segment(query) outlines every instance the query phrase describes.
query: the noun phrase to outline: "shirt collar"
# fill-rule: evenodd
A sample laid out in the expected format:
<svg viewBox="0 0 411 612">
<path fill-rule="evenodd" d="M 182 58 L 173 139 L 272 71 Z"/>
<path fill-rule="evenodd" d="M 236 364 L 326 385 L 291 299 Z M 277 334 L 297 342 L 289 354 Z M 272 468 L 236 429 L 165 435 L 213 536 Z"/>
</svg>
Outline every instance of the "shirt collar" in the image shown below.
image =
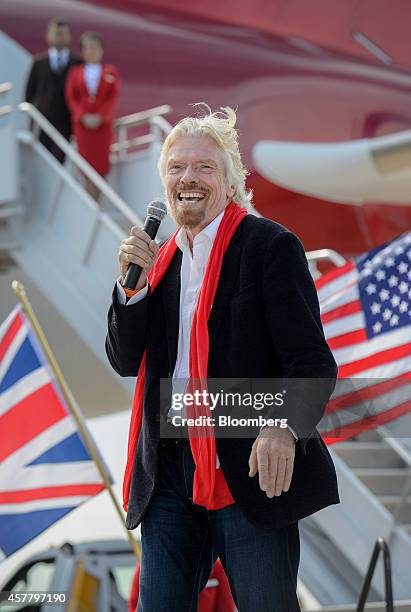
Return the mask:
<svg viewBox="0 0 411 612">
<path fill-rule="evenodd" d="M 200 232 L 195 236 L 194 240 L 194 244 L 205 240 L 213 244 L 219 227 L 221 222 L 224 215 L 225 209 L 216 217 Z M 176 237 L 175 240 L 177 247 L 183 252 L 189 249 L 189 244 L 188 240 L 187 233 L 184 227 L 181 228 Z"/>
<path fill-rule="evenodd" d="M 67 59 L 70 52 L 68 48 L 63 48 L 60 52 L 54 47 L 50 47 L 48 50 L 49 57 L 53 59 L 56 59 L 59 54 L 61 58 Z"/>
<path fill-rule="evenodd" d="M 85 66 L 85 70 L 87 70 L 89 72 L 94 73 L 92 72 L 98 73 L 102 71 L 102 64 L 88 63 L 86 63 Z"/>
</svg>

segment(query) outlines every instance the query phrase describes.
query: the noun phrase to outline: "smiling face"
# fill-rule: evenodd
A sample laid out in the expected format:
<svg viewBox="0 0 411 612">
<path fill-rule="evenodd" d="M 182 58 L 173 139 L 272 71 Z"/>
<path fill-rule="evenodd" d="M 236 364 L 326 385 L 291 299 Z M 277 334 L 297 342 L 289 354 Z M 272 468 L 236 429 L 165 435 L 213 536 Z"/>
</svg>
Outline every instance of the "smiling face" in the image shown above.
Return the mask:
<svg viewBox="0 0 411 612">
<path fill-rule="evenodd" d="M 82 54 L 83 58 L 86 63 L 98 64 L 101 63 L 104 51 L 102 46 L 99 41 L 95 39 L 86 37 L 82 40 L 81 47 Z"/>
<path fill-rule="evenodd" d="M 190 229 L 193 236 L 210 223 L 227 206 L 234 194 L 234 187 L 229 185 L 227 179 L 226 160 L 224 154 L 212 138 L 207 136 L 181 136 L 170 147 L 166 162 L 165 187 L 172 214 L 177 223 Z"/>
</svg>

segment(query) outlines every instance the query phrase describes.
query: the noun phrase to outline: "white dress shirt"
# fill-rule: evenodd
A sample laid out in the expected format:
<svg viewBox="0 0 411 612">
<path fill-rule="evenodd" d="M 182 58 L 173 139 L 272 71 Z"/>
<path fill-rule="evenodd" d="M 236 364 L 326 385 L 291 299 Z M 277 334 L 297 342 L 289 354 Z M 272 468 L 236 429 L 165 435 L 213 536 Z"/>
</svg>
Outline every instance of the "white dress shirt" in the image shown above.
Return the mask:
<svg viewBox="0 0 411 612">
<path fill-rule="evenodd" d="M 54 47 L 50 47 L 48 50 L 48 53 L 50 65 L 53 71 L 57 72 L 61 70 L 67 66 L 69 59 L 70 52 L 68 48 L 64 48 L 59 51 Z"/>
<path fill-rule="evenodd" d="M 183 254 L 180 275 L 181 284 L 180 297 L 180 320 L 177 356 L 173 379 L 182 379 L 188 380 L 190 376 L 189 366 L 190 340 L 192 322 L 207 263 L 210 255 L 217 231 L 223 217 L 224 211 L 194 237 L 192 254 L 191 252 L 186 232 L 183 228 L 176 237 L 176 244 Z"/>
<path fill-rule="evenodd" d="M 90 96 L 95 96 L 97 92 L 99 85 L 101 77 L 102 71 L 102 65 L 93 63 L 86 63 L 84 67 L 84 74 L 85 82 L 88 92 Z"/>
</svg>

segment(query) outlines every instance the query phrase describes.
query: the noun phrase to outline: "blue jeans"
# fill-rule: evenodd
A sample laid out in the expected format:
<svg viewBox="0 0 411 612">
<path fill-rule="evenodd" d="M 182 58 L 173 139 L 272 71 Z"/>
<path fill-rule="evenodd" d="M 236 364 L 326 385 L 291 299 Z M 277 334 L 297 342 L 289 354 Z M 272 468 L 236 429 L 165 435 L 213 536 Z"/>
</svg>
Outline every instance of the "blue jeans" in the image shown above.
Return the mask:
<svg viewBox="0 0 411 612">
<path fill-rule="evenodd" d="M 228 578 L 233 596 L 239 612 L 296 612 L 300 610 L 296 595 L 297 574 L 300 554 L 298 524 L 294 523 L 281 529 L 265 529 L 257 527 L 246 519 L 236 504 L 216 511 L 208 511 L 192 502 L 192 485 L 195 466 L 188 441 L 163 440 L 160 444 L 159 471 L 157 488 L 142 521 L 142 550 L 138 612 L 197 612 L 199 593 L 206 583 L 216 558 L 220 558 Z"/>
</svg>

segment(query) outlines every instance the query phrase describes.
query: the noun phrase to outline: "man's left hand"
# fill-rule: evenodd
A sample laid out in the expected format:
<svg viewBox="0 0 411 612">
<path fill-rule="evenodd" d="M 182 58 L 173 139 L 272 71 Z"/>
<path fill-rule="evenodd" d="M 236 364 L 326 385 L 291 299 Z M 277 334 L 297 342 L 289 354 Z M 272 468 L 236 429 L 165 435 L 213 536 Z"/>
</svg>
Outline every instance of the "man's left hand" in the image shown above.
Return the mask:
<svg viewBox="0 0 411 612">
<path fill-rule="evenodd" d="M 249 475 L 251 477 L 255 476 L 258 470 L 260 489 L 266 492 L 267 497 L 280 496 L 282 492 L 287 492 L 290 486 L 293 472 L 296 440 L 289 429 L 284 429 L 273 426 L 268 426 L 263 428 L 253 444 L 249 461 L 250 470 Z"/>
</svg>

